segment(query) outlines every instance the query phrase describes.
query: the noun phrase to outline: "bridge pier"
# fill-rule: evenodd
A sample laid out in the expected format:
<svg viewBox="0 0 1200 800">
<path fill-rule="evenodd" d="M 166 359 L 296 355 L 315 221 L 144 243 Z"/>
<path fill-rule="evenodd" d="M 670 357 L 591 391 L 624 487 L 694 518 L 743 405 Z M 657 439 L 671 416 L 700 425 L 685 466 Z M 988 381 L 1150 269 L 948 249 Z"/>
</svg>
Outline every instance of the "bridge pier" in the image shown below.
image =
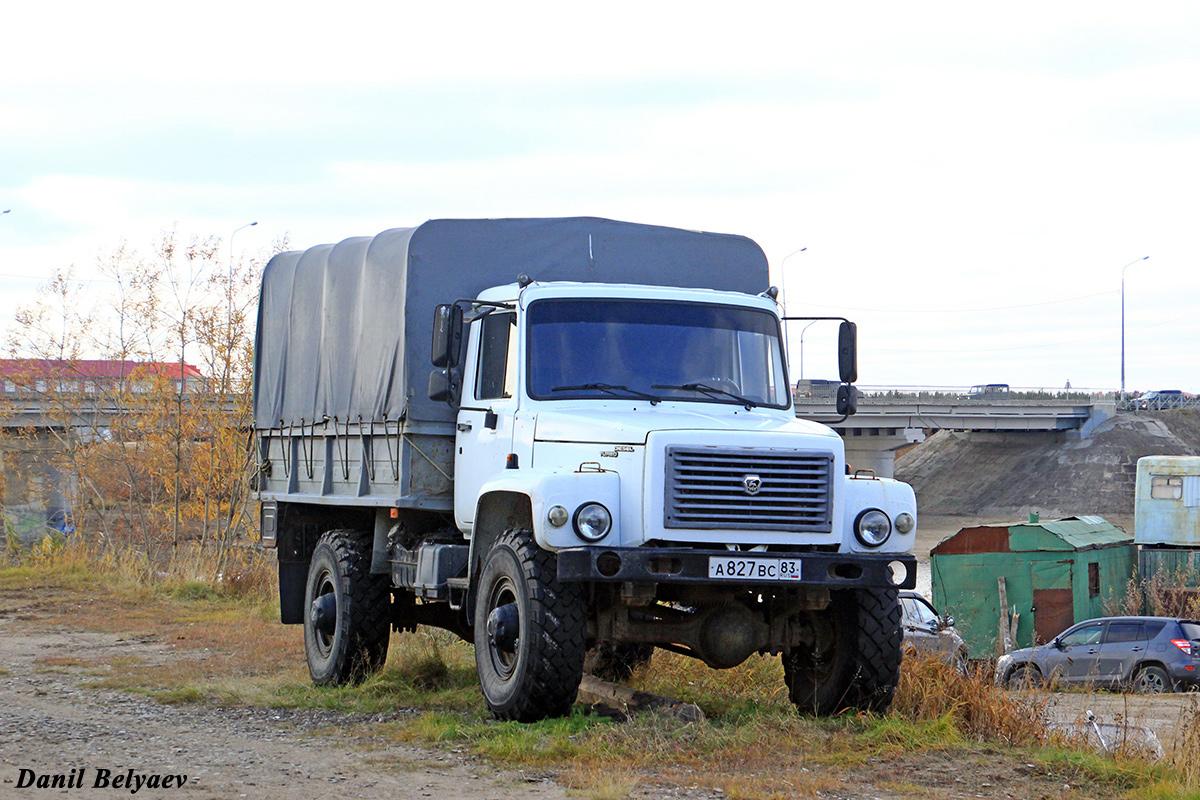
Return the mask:
<svg viewBox="0 0 1200 800">
<path fill-rule="evenodd" d="M 1056 397 L 1050 392 L 1043 392 L 1044 398 L 978 398 L 952 393 L 907 392 L 899 390 L 876 391 L 860 394 L 857 414 L 849 418 L 838 416 L 825 400 L 806 402 L 801 398 L 797 400 L 796 411 L 798 417 L 829 424 L 844 439 L 848 464 L 855 469 L 871 469 L 879 477 L 894 477 L 895 451 L 925 440 L 924 431 L 941 429 L 1011 433 L 1055 432 L 1059 435 L 1086 437 L 1115 410 L 1100 400 Z"/>
<path fill-rule="evenodd" d="M 845 442 L 847 462 L 853 470 L 870 469 L 879 477 L 894 478 L 895 456 L 897 451 L 909 445 L 924 441 L 925 434 L 922 428 L 842 428 L 834 427 Z"/>
</svg>

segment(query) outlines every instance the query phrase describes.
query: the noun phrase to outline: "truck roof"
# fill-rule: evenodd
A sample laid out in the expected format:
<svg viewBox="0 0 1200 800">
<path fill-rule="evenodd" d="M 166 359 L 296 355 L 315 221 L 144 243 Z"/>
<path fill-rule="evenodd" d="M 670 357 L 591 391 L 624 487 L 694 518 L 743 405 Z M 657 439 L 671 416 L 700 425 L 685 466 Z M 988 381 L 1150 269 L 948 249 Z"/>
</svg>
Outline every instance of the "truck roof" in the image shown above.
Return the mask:
<svg viewBox="0 0 1200 800">
<path fill-rule="evenodd" d="M 521 273 L 539 281 L 574 281 L 707 288 L 755 294 L 769 287 L 768 263 L 761 247 L 746 237 L 583 217 L 534 219 L 432 220 L 416 226 L 275 255 L 264 269 L 255 350 L 254 401 L 256 428 L 263 429 L 310 425 L 327 418 L 341 422 L 453 421 L 454 410 L 427 397 L 432 319 L 436 305 L 473 298 L 489 287 L 510 283 Z"/>
</svg>

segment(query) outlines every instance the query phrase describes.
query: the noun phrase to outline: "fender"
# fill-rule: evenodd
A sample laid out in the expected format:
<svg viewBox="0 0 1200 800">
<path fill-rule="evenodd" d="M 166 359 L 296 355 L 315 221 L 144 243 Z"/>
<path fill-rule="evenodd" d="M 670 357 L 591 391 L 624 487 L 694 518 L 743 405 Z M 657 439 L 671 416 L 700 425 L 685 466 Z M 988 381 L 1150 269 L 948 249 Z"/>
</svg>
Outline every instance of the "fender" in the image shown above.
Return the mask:
<svg viewBox="0 0 1200 800">
<path fill-rule="evenodd" d="M 909 484 L 886 478 L 849 476 L 844 484 L 846 496 L 841 499 L 841 507 L 847 509 L 865 509 L 874 508 L 884 511 L 893 522 L 900 513 L 907 513 L 918 519 L 914 489 Z M 851 551 L 872 553 L 889 552 L 909 552 L 915 541 L 915 528 L 906 535 L 894 530 L 890 538 L 879 548 L 863 547 L 854 536 L 853 529 L 856 515 L 848 512 L 843 519 L 843 541 L 848 542 Z"/>
<path fill-rule="evenodd" d="M 619 547 L 621 541 L 620 520 L 620 478 L 615 471 L 552 472 L 533 469 L 508 470 L 483 484 L 476 505 L 476 523 L 471 542 L 472 564 L 479 563 L 497 534 L 508 528 L 524 526 L 532 528 L 537 544 L 544 549 L 557 552 L 563 548 L 591 544 L 576 535 L 571 521 L 577 509 L 592 501 L 605 506 L 613 517 L 613 528 L 606 537 L 595 544 Z M 568 517 L 565 525 L 555 527 L 548 519 L 549 509 L 559 504 L 567 510 Z M 497 508 L 512 509 L 519 497 L 525 500 L 528 519 L 522 520 L 524 513 L 497 513 Z"/>
</svg>

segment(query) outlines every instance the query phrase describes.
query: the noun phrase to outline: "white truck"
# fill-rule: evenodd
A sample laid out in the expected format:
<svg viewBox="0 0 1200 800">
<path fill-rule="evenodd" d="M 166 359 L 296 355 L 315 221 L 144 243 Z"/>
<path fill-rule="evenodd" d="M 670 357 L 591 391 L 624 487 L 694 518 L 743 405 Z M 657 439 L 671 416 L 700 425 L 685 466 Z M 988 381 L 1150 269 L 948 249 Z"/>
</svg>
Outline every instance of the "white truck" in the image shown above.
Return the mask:
<svg viewBox="0 0 1200 800">
<path fill-rule="evenodd" d="M 727 669 L 758 653 L 781 654 L 790 697 L 801 711 L 824 716 L 852 706 L 880 710 L 890 703 L 902 657 L 898 590 L 915 584 L 915 499 L 909 485 L 849 470 L 842 441 L 829 427 L 796 418 L 786 360 L 783 317 L 761 248 L 747 238 L 588 218 L 444 220 L 275 256 L 265 268 L 259 312 L 254 379 L 256 476 L 264 545 L 277 547 L 282 622 L 304 625 L 307 664 L 317 685 L 357 681 L 383 665 L 391 631 L 436 625 L 474 642 L 481 692 L 496 718 L 527 721 L 568 713 L 588 658 L 617 676 L 663 647 Z M 856 365 L 854 325 L 840 327 L 838 414 L 853 413 Z"/>
</svg>

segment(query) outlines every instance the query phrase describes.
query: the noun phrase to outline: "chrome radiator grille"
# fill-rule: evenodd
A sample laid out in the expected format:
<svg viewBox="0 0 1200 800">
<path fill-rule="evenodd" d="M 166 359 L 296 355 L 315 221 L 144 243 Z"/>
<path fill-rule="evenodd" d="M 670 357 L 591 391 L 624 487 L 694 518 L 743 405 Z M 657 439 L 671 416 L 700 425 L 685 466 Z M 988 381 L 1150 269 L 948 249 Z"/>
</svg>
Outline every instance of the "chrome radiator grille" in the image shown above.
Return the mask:
<svg viewBox="0 0 1200 800">
<path fill-rule="evenodd" d="M 831 527 L 831 475 L 833 460 L 831 453 L 762 449 L 667 447 L 666 467 L 665 527 L 707 529 L 721 528 L 808 531 L 829 531 Z"/>
</svg>

